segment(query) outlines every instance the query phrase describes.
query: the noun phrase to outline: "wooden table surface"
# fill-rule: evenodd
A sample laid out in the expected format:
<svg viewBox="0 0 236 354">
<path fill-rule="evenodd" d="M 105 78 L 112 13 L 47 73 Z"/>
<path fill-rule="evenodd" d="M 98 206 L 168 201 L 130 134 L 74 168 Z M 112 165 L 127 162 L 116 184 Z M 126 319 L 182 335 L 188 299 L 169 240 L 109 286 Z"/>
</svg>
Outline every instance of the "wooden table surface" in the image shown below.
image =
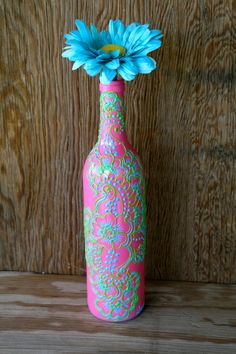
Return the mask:
<svg viewBox="0 0 236 354">
<path fill-rule="evenodd" d="M 236 353 L 236 285 L 221 285 L 201 283 L 158 281 L 146 281 L 146 304 L 141 316 L 128 322 L 118 323 L 109 323 L 98 320 L 89 313 L 86 302 L 86 289 L 85 278 L 76 276 L 47 275 L 27 273 L 0 272 L 0 353 L 6 354 L 13 353 L 21 354 L 64 353 L 183 353 L 191 354 L 196 353 Z"/>
</svg>

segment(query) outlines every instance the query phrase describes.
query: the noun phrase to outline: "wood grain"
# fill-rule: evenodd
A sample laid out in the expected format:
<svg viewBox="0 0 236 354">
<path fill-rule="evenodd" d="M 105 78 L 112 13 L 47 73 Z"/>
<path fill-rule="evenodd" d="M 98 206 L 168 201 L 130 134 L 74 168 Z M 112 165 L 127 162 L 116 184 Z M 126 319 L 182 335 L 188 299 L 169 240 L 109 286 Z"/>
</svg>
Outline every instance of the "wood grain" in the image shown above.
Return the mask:
<svg viewBox="0 0 236 354">
<path fill-rule="evenodd" d="M 236 324 L 236 285 L 224 285 L 200 283 L 159 281 L 148 281 L 146 287 L 146 304 L 142 314 L 133 320 L 121 323 L 109 323 L 98 320 L 89 313 L 86 301 L 86 286 L 84 277 L 73 276 L 28 274 L 8 272 L 0 272 L 0 353 L 48 353 L 164 353 L 197 354 L 201 353 L 210 354 L 225 353 L 230 354 L 236 352 L 236 340 L 235 336 Z"/>
<path fill-rule="evenodd" d="M 1 83 L 0 112 L 0 269 L 69 274 L 85 274 L 82 195 L 82 168 L 87 155 L 96 141 L 99 121 L 98 78 L 88 77 L 83 70 L 71 73 L 71 63 L 61 58 L 61 51 L 64 44 L 63 34 L 73 29 L 75 18 L 82 18 L 88 23 L 94 23 L 101 29 L 106 27 L 110 18 L 120 18 L 127 23 L 136 21 L 149 24 L 164 31 L 164 45 L 152 55 L 158 62 L 159 69 L 150 75 L 141 75 L 134 81 L 126 84 L 127 129 L 130 140 L 143 160 L 148 186 L 147 278 L 229 283 L 236 282 L 236 59 L 236 2 L 232 0 L 172 0 L 168 1 L 120 0 L 96 0 L 88 1 L 66 0 L 0 0 L 1 21 L 0 72 Z"/>
</svg>

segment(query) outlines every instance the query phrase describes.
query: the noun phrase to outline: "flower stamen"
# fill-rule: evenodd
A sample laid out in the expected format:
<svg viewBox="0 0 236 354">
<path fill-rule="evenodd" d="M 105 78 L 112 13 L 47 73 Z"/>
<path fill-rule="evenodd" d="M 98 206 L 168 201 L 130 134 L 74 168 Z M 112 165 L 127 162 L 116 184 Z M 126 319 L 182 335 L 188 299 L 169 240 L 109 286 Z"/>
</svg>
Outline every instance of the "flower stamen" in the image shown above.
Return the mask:
<svg viewBox="0 0 236 354">
<path fill-rule="evenodd" d="M 123 56 L 125 53 L 125 48 L 122 46 L 114 44 L 108 44 L 104 46 L 101 49 L 109 53 L 110 51 L 114 51 L 118 49 L 120 50 L 120 54 Z"/>
</svg>

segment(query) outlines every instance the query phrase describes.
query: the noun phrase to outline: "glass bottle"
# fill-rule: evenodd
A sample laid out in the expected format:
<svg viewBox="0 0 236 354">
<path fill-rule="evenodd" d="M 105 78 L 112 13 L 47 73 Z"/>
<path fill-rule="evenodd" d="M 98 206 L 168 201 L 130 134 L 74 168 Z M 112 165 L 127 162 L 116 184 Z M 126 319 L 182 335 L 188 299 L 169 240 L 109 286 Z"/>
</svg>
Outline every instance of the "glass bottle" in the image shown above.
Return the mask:
<svg viewBox="0 0 236 354">
<path fill-rule="evenodd" d="M 87 301 L 90 312 L 98 318 L 108 321 L 125 321 L 135 317 L 142 311 L 144 304 L 144 282 L 146 243 L 146 191 L 143 170 L 139 157 L 128 141 L 125 126 L 124 99 L 124 80 L 114 80 L 108 85 L 100 84 L 100 123 L 98 140 L 86 159 L 83 170 L 84 214 L 84 227 L 87 285 Z"/>
</svg>

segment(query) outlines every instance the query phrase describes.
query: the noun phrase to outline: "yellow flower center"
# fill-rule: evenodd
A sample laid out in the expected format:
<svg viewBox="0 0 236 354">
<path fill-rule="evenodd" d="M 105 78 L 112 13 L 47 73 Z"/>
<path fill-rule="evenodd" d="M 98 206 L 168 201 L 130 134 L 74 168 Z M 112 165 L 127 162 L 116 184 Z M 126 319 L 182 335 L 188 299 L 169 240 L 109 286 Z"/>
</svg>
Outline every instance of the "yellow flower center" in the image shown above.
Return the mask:
<svg viewBox="0 0 236 354">
<path fill-rule="evenodd" d="M 123 55 L 125 54 L 125 48 L 122 46 L 114 44 L 108 44 L 104 46 L 101 49 L 107 52 L 113 51 L 118 49 L 120 50 L 120 54 Z"/>
</svg>

